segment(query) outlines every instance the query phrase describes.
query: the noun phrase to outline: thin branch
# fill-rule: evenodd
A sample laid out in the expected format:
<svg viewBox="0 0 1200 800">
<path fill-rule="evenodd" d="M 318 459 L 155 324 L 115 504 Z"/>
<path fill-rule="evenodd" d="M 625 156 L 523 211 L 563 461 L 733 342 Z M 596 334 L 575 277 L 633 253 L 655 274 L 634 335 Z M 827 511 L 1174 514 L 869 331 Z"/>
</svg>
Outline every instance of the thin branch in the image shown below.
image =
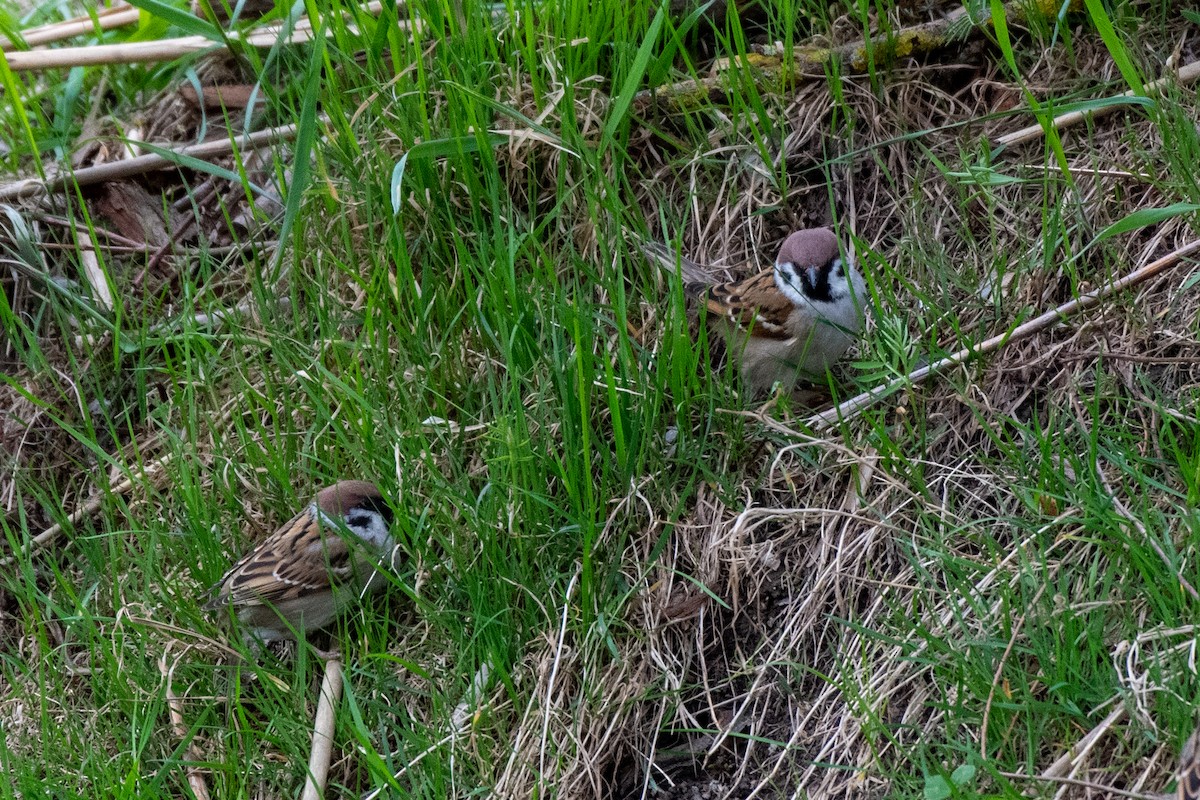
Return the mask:
<svg viewBox="0 0 1200 800">
<path fill-rule="evenodd" d="M 188 729 L 183 716 L 181 703 L 173 688 L 173 675 L 175 663 L 168 669 L 166 665 L 166 659 L 170 644 L 159 660 L 158 667 L 165 683 L 165 693 L 172 733 L 181 743 L 187 742 L 184 752 L 184 759 L 189 763 L 186 769 L 187 782 L 197 800 L 209 800 L 210 797 L 203 774 L 197 765 L 205 760 L 202 753 L 196 747 L 194 738 L 188 739 Z"/>
<path fill-rule="evenodd" d="M 15 71 L 23 71 L 130 63 L 148 63 L 173 60 L 194 53 L 226 48 L 224 44 L 201 35 L 140 42 L 130 42 L 106 45 L 90 45 L 43 50 L 9 52 L 6 57 L 10 68 Z M 285 26 L 281 23 L 262 27 L 245 34 L 234 32 L 227 33 L 230 42 L 243 42 L 246 46 L 258 48 L 272 48 L 281 43 L 280 37 Z M 282 43 L 287 44 L 302 44 L 312 40 L 314 34 L 311 21 L 305 17 L 300 19 Z M 420 28 L 417 20 L 398 20 L 398 26 L 408 33 Z M 382 11 L 382 2 L 377 1 L 366 5 L 365 12 L 376 15 Z M 334 28 L 325 26 L 325 36 L 333 36 Z M 352 24 L 348 29 L 354 31 Z"/>
<path fill-rule="evenodd" d="M 959 8 L 940 19 L 838 46 L 798 45 L 789 53 L 771 47 L 740 57 L 719 60 L 713 63 L 710 75 L 641 91 L 634 96 L 632 111 L 641 115 L 659 104 L 671 110 L 687 110 L 708 102 L 722 103 L 730 78 L 727 74 L 734 69 L 742 71 L 762 89 L 807 78 L 825 80 L 830 63 L 841 62 L 844 72 L 865 73 L 874 65 L 924 55 L 962 41 L 991 27 L 991 14 L 979 19 L 972 19 L 964 8 Z M 1019 0 L 1010 0 L 1003 5 L 1005 17 L 1010 25 L 1026 22 L 1032 14 L 1043 14 L 1039 6 Z M 1070 0 L 1065 11 L 1077 11 L 1083 7 L 1083 0 Z M 1054 19 L 1060 7 L 1056 2 L 1047 18 Z"/>
<path fill-rule="evenodd" d="M 99 493 L 88 500 L 84 504 L 68 515 L 64 522 L 54 524 L 33 538 L 21 550 L 22 554 L 28 553 L 49 543 L 57 538 L 67 526 L 74 527 L 83 519 L 97 513 L 107 497 L 116 497 L 126 494 L 136 485 L 143 481 L 151 481 L 164 478 L 162 474 L 167 466 L 174 460 L 174 453 L 169 453 L 158 460 L 152 463 L 139 475 L 127 477 L 111 489 L 109 493 Z M 6 567 L 15 563 L 16 555 L 0 559 L 0 567 Z"/>
<path fill-rule="evenodd" d="M 1089 789 L 1099 793 L 1099 796 L 1132 798 L 1136 800 L 1163 800 L 1163 796 L 1158 794 L 1149 794 L 1129 791 L 1089 781 L 1064 777 L 1029 776 L 1018 773 L 1001 771 L 997 773 L 1012 780 L 1035 781 L 1044 781 Z"/>
<path fill-rule="evenodd" d="M 71 171 L 64 171 L 49 177 L 44 182 L 35 178 L 28 178 L 0 186 L 0 203 L 37 196 L 73 185 L 86 186 L 130 177 L 161 169 L 179 166 L 173 159 L 154 153 Z M 177 151 L 180 155 L 203 159 L 213 158 L 227 155 L 237 149 L 246 151 L 293 139 L 297 134 L 298 124 L 291 124 L 255 132 L 243 137 L 223 139 L 184 147 Z M 322 117 L 318 120 L 324 122 L 326 118 Z"/>
<path fill-rule="evenodd" d="M 334 721 L 337 715 L 337 700 L 342 699 L 342 662 L 333 657 L 325 663 L 325 675 L 320 684 L 320 697 L 317 701 L 317 721 L 312 724 L 312 750 L 308 755 L 308 775 L 304 783 L 304 794 L 300 794 L 300 800 L 321 800 L 325 794 L 325 778 L 329 776 L 329 759 L 334 747 Z"/>
<path fill-rule="evenodd" d="M 106 497 L 117 497 L 128 493 L 137 485 L 149 484 L 155 486 L 165 482 L 170 477 L 165 473 L 176 457 L 176 452 L 170 452 L 152 462 L 137 474 L 128 476 L 111 488 L 109 492 L 95 495 L 66 517 L 63 523 L 56 523 L 32 539 L 19 550 L 21 555 L 27 554 L 38 548 L 43 547 L 61 535 L 65 527 L 74 527 L 83 519 L 97 513 L 102 506 Z M 237 407 L 237 402 L 231 402 L 223 412 L 212 423 L 208 431 L 214 432 L 223 428 L 232 419 Z M 0 559 L 0 567 L 7 567 L 15 562 L 17 554 Z"/>
<path fill-rule="evenodd" d="M 1188 86 L 1200 77 L 1200 60 L 1184 66 L 1176 72 L 1145 85 L 1145 95 L 1140 95 L 1132 89 L 1123 93 L 1117 98 L 1128 98 L 1131 102 L 1138 97 L 1155 97 L 1169 84 L 1176 83 L 1181 86 Z M 1057 131 L 1077 124 L 1088 119 L 1094 119 L 1124 108 L 1127 103 L 1106 105 L 1096 109 L 1075 111 L 1055 117 L 1050 124 Z M 1042 124 L 1035 124 L 997 138 L 997 145 L 1004 146 L 1023 143 L 1043 137 L 1046 131 Z"/>
<path fill-rule="evenodd" d="M 1108 359 L 1138 363 L 1153 364 L 1200 364 L 1200 356 L 1192 357 L 1170 357 L 1150 356 L 1110 351 L 1093 350 L 1059 355 L 1061 359 L 1070 361 L 1077 360 L 1100 359 Z"/>
<path fill-rule="evenodd" d="M 324 794 L 332 750 L 336 705 L 340 698 L 342 690 L 342 665 L 338 659 L 329 659 L 326 663 L 316 714 L 307 776 L 301 800 L 321 800 Z"/>
<path fill-rule="evenodd" d="M 82 35 L 91 34 L 99 30 L 104 31 L 135 24 L 139 18 L 139 10 L 125 3 L 108 8 L 97 9 L 95 21 L 88 15 L 32 28 L 21 33 L 20 38 L 30 48 Z M 17 50 L 18 43 L 10 39 L 0 43 L 0 50 L 7 52 Z"/>
<path fill-rule="evenodd" d="M 990 715 L 995 697 L 996 691 L 1000 684 L 1000 679 L 1003 671 L 1025 624 L 1027 616 L 1022 614 L 1018 616 L 1016 624 L 1013 628 L 1007 645 L 994 671 L 992 682 L 985 705 L 980 730 L 980 755 L 983 760 L 988 759 L 987 750 L 988 731 Z M 1044 584 L 1038 588 L 1034 597 L 1028 605 L 1033 607 L 1043 594 L 1045 588 Z"/>
<path fill-rule="evenodd" d="M 1078 312 L 1092 308 L 1111 295 L 1146 281 L 1200 250 L 1200 238 L 1151 263 L 1139 268 L 1116 280 L 1063 304 L 1012 330 L 992 337 L 973 347 L 969 347 L 849 399 L 826 411 L 810 416 L 805 423 L 814 430 L 823 430 L 844 419 L 848 419 L 903 387 L 914 386 L 949 367 L 959 365 L 974 357 L 995 351 L 1006 345 L 1024 340 Z"/>
</svg>

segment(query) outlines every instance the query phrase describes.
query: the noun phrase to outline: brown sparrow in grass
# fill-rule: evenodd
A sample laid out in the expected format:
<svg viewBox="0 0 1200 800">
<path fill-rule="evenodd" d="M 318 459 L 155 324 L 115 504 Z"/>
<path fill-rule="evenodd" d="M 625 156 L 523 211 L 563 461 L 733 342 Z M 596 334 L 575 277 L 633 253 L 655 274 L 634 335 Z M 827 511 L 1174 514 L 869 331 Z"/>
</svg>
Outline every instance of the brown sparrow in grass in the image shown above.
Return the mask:
<svg viewBox="0 0 1200 800">
<path fill-rule="evenodd" d="M 1200 730 L 1196 730 L 1185 743 L 1182 751 L 1180 768 L 1178 777 L 1177 800 L 1200 800 Z"/>
<path fill-rule="evenodd" d="M 364 481 L 343 481 L 321 490 L 306 508 L 242 558 L 212 588 L 207 610 L 232 605 L 245 628 L 247 644 L 256 640 L 295 639 L 297 634 L 322 628 L 355 601 L 371 586 L 379 561 L 390 553 L 395 544 L 389 529 L 394 514 L 377 487 Z"/>
<path fill-rule="evenodd" d="M 716 282 L 709 269 L 678 255 L 658 243 L 642 243 L 645 254 L 670 273 L 680 272 L 686 293 L 702 302 L 707 313 L 718 320 L 728 353 L 739 362 L 742 379 L 751 391 L 768 390 L 778 381 L 790 386 L 800 379 L 819 379 L 848 349 L 862 330 L 867 293 L 863 278 L 849 258 L 843 258 L 836 235 L 827 228 L 797 230 L 786 239 L 773 266 L 737 282 Z"/>
</svg>

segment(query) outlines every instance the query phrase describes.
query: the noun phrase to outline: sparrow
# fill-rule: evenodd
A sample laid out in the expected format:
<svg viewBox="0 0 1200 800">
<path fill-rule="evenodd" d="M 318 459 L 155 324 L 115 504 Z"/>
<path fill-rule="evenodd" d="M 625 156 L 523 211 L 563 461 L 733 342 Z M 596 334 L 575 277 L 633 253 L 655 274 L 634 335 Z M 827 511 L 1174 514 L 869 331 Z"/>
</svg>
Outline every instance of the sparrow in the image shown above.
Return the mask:
<svg viewBox="0 0 1200 800">
<path fill-rule="evenodd" d="M 1200 728 L 1189 737 L 1184 745 L 1181 756 L 1181 762 L 1178 777 L 1177 796 L 1178 800 L 1200 800 Z"/>
<path fill-rule="evenodd" d="M 394 514 L 377 488 L 370 482 L 347 480 L 322 489 L 303 511 L 238 560 L 211 589 L 206 610 L 232 606 L 245 629 L 246 642 L 296 639 L 296 634 L 321 628 L 359 599 L 364 592 L 383 584 L 372 580 L 383 559 L 396 545 L 389 531 Z"/>
<path fill-rule="evenodd" d="M 743 382 L 752 392 L 769 390 L 778 381 L 790 386 L 800 379 L 823 379 L 826 371 L 847 351 L 861 331 L 865 320 L 864 305 L 867 295 L 864 280 L 849 257 L 843 258 L 836 235 L 829 228 L 799 229 L 785 239 L 773 266 L 739 281 L 718 282 L 710 270 L 657 243 L 642 242 L 643 252 L 664 270 L 681 275 L 685 292 L 699 301 L 709 316 L 716 319 L 728 352 L 738 361 Z"/>
</svg>

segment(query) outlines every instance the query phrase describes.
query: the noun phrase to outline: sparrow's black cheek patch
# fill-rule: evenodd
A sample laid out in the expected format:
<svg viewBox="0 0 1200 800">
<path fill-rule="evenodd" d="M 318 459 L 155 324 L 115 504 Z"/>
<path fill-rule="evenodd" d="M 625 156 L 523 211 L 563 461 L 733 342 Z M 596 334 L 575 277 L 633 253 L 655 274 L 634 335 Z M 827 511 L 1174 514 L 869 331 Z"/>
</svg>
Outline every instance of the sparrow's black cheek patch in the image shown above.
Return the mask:
<svg viewBox="0 0 1200 800">
<path fill-rule="evenodd" d="M 798 273 L 803 289 L 804 294 L 811 300 L 819 302 L 833 302 L 830 284 L 830 276 L 833 265 L 832 261 L 823 265 L 800 268 Z"/>
<path fill-rule="evenodd" d="M 369 529 L 375 520 L 379 519 L 380 515 L 374 512 L 362 511 L 352 511 L 345 516 L 346 525 L 353 530 L 365 530 Z"/>
</svg>

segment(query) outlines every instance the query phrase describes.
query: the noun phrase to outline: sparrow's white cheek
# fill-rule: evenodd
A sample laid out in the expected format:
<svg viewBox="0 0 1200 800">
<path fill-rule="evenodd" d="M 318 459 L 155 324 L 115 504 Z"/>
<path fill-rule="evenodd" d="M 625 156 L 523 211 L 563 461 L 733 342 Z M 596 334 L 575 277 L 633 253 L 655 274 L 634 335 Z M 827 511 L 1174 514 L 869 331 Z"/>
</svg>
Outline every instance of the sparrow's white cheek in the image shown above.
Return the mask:
<svg viewBox="0 0 1200 800">
<path fill-rule="evenodd" d="M 800 305 L 808 302 L 801 285 L 801 280 L 793 264 L 785 262 L 776 264 L 774 274 L 776 286 L 785 297 L 794 305 Z"/>
<path fill-rule="evenodd" d="M 346 520 L 347 525 L 364 541 L 378 550 L 390 549 L 394 544 L 386 521 L 381 514 L 372 511 L 358 510 L 350 512 Z"/>
</svg>

